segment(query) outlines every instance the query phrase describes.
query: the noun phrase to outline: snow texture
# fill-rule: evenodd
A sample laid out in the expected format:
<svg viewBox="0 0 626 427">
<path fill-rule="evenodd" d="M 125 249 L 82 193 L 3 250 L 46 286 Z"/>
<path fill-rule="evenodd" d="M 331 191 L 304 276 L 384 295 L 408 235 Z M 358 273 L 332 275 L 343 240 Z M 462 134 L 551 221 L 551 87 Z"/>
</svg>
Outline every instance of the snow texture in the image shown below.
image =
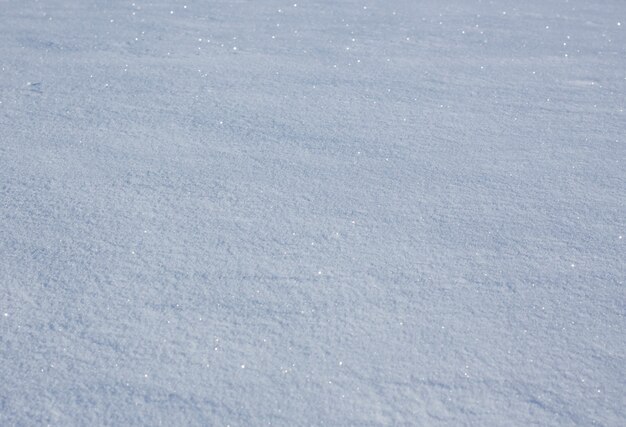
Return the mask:
<svg viewBox="0 0 626 427">
<path fill-rule="evenodd" d="M 96 1 L 44 0 L 0 0 L 0 425 L 531 425 L 626 425 L 626 3 L 622 0 L 397 0 L 319 0 L 297 3 L 274 0 Z"/>
</svg>

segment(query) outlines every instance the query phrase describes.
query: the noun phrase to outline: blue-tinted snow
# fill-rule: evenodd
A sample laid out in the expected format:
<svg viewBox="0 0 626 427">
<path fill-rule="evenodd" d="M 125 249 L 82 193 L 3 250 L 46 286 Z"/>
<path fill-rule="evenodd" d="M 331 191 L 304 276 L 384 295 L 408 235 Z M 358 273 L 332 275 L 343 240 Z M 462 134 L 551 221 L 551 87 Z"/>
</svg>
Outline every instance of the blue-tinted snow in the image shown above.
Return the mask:
<svg viewBox="0 0 626 427">
<path fill-rule="evenodd" d="M 5 0 L 0 2 L 0 425 L 287 425 L 624 425 L 626 418 L 626 112 L 626 4 L 623 0 L 437 1 L 288 1 L 134 1 Z"/>
</svg>

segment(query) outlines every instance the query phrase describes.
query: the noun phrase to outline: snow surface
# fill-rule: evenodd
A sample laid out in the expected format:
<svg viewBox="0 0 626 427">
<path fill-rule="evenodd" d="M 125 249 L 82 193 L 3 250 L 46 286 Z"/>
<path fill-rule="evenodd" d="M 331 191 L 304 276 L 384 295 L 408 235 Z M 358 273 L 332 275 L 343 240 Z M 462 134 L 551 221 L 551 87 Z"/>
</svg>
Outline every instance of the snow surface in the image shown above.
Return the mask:
<svg viewBox="0 0 626 427">
<path fill-rule="evenodd" d="M 589 425 L 624 426 L 626 422 L 626 4 L 624 0 L 448 0 L 200 1 L 138 1 L 0 0 L 0 425 Z"/>
</svg>

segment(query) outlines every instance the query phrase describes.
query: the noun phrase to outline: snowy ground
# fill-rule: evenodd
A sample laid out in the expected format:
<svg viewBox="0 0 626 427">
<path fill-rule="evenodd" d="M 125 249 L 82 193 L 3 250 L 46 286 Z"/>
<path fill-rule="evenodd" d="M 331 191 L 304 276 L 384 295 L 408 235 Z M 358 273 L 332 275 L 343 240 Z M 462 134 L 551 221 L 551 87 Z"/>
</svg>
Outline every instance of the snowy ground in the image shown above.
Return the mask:
<svg viewBox="0 0 626 427">
<path fill-rule="evenodd" d="M 0 0 L 0 425 L 520 425 L 625 425 L 626 411 L 626 3 L 622 0 L 472 0 L 330 1 L 225 0 L 143 1 Z"/>
</svg>

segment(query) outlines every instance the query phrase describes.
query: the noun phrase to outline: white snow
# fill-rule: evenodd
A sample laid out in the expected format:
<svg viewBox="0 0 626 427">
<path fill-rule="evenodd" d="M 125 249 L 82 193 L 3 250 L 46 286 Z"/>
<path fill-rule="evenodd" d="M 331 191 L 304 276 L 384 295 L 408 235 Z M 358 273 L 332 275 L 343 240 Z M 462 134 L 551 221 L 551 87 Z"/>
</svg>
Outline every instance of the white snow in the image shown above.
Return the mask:
<svg viewBox="0 0 626 427">
<path fill-rule="evenodd" d="M 307 1 L 175 0 L 128 1 L 4 0 L 0 7 L 0 314 L 0 425 L 592 425 L 621 426 L 626 421 L 626 246 L 626 38 L 624 1 L 544 0 Z"/>
</svg>

